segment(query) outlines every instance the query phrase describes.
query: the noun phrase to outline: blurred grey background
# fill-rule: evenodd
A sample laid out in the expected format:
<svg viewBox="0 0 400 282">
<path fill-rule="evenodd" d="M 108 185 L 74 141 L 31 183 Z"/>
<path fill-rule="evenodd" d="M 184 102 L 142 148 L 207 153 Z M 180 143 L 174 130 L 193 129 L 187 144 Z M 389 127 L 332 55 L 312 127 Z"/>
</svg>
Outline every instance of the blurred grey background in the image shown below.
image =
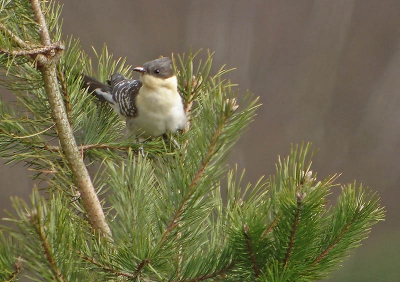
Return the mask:
<svg viewBox="0 0 400 282">
<path fill-rule="evenodd" d="M 400 236 L 399 207 L 400 103 L 400 0 L 323 0 L 213 1 L 209 0 L 195 1 L 63 0 L 64 38 L 70 35 L 79 38 L 84 49 L 94 57 L 91 46 L 100 51 L 104 43 L 115 57 L 127 57 L 127 63 L 136 66 L 162 55 L 166 56 L 200 49 L 215 51 L 214 71 L 224 64 L 237 70 L 227 75 L 234 83 L 238 83 L 241 94 L 248 90 L 260 97 L 262 105 L 251 127 L 234 148 L 230 162 L 247 169 L 246 180 L 255 183 L 260 176 L 274 174 L 277 155 L 287 156 L 291 144 L 312 141 L 314 149 L 320 149 L 314 160 L 313 170 L 322 178 L 330 174 L 341 173 L 340 183 L 356 181 L 378 191 L 387 210 L 386 221 L 374 226 L 370 237 L 343 265 L 328 281 L 399 281 Z M 1 210 L 10 208 L 10 196 L 27 197 L 33 187 L 25 167 L 19 165 L 11 167 L 0 164 Z"/>
</svg>

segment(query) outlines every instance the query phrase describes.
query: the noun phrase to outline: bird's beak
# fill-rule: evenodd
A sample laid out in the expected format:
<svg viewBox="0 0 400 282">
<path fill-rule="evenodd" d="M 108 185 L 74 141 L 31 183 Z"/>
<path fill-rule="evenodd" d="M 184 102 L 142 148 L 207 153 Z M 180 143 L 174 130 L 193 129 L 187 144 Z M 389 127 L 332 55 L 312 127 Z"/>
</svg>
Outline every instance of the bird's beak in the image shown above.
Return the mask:
<svg viewBox="0 0 400 282">
<path fill-rule="evenodd" d="M 133 70 L 137 72 L 144 73 L 147 71 L 142 67 L 135 67 Z"/>
</svg>

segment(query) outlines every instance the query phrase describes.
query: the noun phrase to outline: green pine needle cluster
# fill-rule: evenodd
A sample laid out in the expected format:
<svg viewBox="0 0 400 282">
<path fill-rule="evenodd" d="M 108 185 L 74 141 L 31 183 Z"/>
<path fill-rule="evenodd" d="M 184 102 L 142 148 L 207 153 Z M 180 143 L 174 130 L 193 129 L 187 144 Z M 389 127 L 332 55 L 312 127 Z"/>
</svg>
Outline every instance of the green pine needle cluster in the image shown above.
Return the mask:
<svg viewBox="0 0 400 282">
<path fill-rule="evenodd" d="M 91 59 L 81 50 L 78 40 L 69 38 L 63 42 L 65 48 L 57 65 L 58 86 L 62 94 L 69 122 L 82 157 L 90 172 L 112 233 L 112 240 L 90 226 L 64 152 L 61 147 L 40 71 L 37 66 L 35 56 L 43 48 L 29 1 L 2 1 L 0 9 L 0 72 L 2 85 L 14 93 L 16 101 L 10 104 L 0 100 L 0 157 L 10 164 L 23 162 L 44 187 L 46 194 L 33 189 L 29 204 L 18 198 L 12 199 L 14 209 L 7 218 L 8 224 L 0 228 L 0 281 L 16 281 L 22 277 L 32 281 L 296 281 L 314 281 L 328 276 L 368 235 L 372 226 L 385 217 L 378 196 L 353 183 L 341 187 L 342 192 L 335 205 L 330 204 L 327 198 L 338 185 L 336 174 L 320 181 L 311 170 L 310 145 L 293 146 L 288 157 L 277 162 L 276 175 L 266 180 L 261 179 L 254 185 L 243 183 L 244 173 L 228 166 L 226 161 L 232 147 L 254 118 L 259 102 L 249 92 L 239 98 L 235 85 L 226 78 L 229 71 L 223 67 L 212 75 L 212 54 L 208 53 L 205 60 L 200 60 L 199 52 L 173 56 L 174 66 L 189 122 L 184 131 L 171 136 L 180 144 L 180 148 L 160 137 L 138 145 L 134 139 L 125 137 L 124 124 L 108 105 L 100 103 L 83 88 L 82 72 L 104 81 L 116 71 L 130 78 L 133 74 L 125 59 L 114 59 L 105 47 Z M 54 42 L 61 40 L 60 7 L 56 2 L 42 1 L 41 5 Z M 145 156 L 137 152 L 141 146 Z"/>
</svg>

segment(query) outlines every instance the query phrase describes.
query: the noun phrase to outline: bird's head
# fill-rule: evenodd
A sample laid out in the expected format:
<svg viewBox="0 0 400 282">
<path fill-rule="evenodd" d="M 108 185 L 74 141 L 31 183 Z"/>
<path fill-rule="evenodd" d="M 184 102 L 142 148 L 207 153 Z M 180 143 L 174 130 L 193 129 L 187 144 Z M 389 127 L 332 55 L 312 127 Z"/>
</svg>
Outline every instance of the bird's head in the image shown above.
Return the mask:
<svg viewBox="0 0 400 282">
<path fill-rule="evenodd" d="M 151 88 L 160 87 L 177 88 L 177 80 L 174 72 L 171 58 L 167 57 L 163 57 L 146 63 L 141 67 L 135 67 L 133 70 L 141 73 L 141 77 L 140 79 L 144 86 Z"/>
</svg>

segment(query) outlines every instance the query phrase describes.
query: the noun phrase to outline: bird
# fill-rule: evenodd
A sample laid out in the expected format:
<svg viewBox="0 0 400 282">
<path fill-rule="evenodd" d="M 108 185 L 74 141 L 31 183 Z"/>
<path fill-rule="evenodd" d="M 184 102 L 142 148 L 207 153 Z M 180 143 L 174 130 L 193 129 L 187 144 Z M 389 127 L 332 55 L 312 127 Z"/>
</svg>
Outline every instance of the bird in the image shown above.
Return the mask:
<svg viewBox="0 0 400 282">
<path fill-rule="evenodd" d="M 126 122 L 127 134 L 134 136 L 141 141 L 175 132 L 184 128 L 187 121 L 187 117 L 184 108 L 182 98 L 178 91 L 178 87 L 177 78 L 174 72 L 171 58 L 164 57 L 144 63 L 142 66 L 133 68 L 133 70 L 140 73 L 139 80 L 129 79 L 118 73 L 113 74 L 110 79 L 105 84 L 85 74 L 83 80 L 88 92 L 93 94 L 101 100 L 108 102 L 117 114 Z"/>
</svg>

